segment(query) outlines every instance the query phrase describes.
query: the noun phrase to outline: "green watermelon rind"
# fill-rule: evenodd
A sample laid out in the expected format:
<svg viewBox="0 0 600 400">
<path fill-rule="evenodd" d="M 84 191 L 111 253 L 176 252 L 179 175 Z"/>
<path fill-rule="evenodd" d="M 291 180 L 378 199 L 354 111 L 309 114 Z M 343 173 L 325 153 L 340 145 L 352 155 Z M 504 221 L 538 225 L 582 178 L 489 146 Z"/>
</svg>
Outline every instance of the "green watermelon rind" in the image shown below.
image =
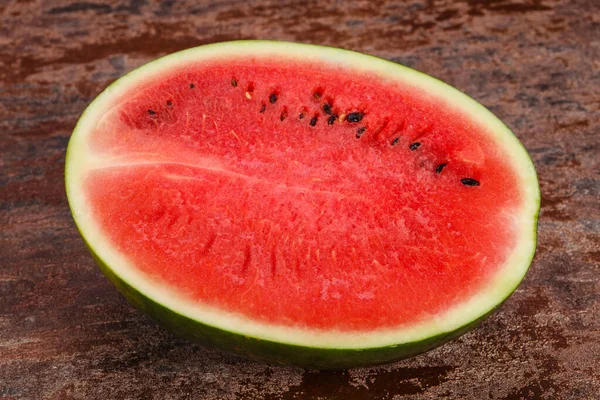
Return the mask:
<svg viewBox="0 0 600 400">
<path fill-rule="evenodd" d="M 247 336 L 223 330 L 197 321 L 160 304 L 141 293 L 116 275 L 98 256 L 88 244 L 89 250 L 102 271 L 132 305 L 145 313 L 162 326 L 181 337 L 243 357 L 283 365 L 294 365 L 314 369 L 345 369 L 378 365 L 407 358 L 430 350 L 454 339 L 473 329 L 494 312 L 496 308 L 468 324 L 450 332 L 445 332 L 419 341 L 375 348 L 356 349 L 334 348 L 323 348 L 294 345 Z"/>
<path fill-rule="evenodd" d="M 173 54 L 151 62 L 131 72 L 113 83 L 89 105 L 83 114 L 75 129 L 67 151 L 65 175 L 69 203 L 75 222 L 91 253 L 103 272 L 132 304 L 172 331 L 186 337 L 236 354 L 267 361 L 324 369 L 337 369 L 380 364 L 412 356 L 436 347 L 457 337 L 474 328 L 489 315 L 512 294 L 524 277 L 535 254 L 537 225 L 540 203 L 539 188 L 533 164 L 524 147 L 507 127 L 484 107 L 457 90 L 434 78 L 406 67 L 375 57 L 343 50 L 311 45 L 264 41 L 240 41 L 203 46 Z M 138 80 L 146 74 L 151 75 L 178 58 L 188 60 L 198 52 L 199 56 L 210 54 L 210 48 L 222 49 L 227 45 L 231 49 L 253 49 L 275 48 L 273 55 L 277 54 L 278 48 L 288 56 L 293 50 L 304 51 L 318 51 L 334 64 L 341 58 L 340 64 L 352 67 L 347 61 L 361 60 L 357 68 L 370 70 L 369 63 L 377 66 L 380 76 L 407 74 L 403 79 L 415 78 L 431 92 L 443 97 L 463 101 L 462 109 L 477 115 L 480 121 L 489 121 L 498 141 L 507 141 L 514 151 L 522 154 L 512 155 L 513 161 L 529 169 L 523 173 L 523 185 L 528 182 L 528 210 L 533 211 L 522 231 L 531 244 L 525 248 L 528 253 L 516 253 L 519 264 L 516 276 L 505 276 L 491 288 L 495 291 L 492 300 L 475 313 L 468 309 L 468 318 L 455 318 L 460 321 L 453 328 L 430 332 L 415 340 L 400 341 L 379 346 L 346 346 L 342 339 L 339 344 L 320 345 L 313 343 L 304 343 L 300 336 L 289 339 L 280 336 L 276 338 L 251 335 L 232 329 L 226 329 L 184 314 L 144 293 L 136 283 L 123 278 L 123 269 L 119 275 L 119 266 L 109 266 L 94 244 L 94 237 L 98 232 L 90 232 L 91 226 L 78 212 L 77 205 L 77 170 L 81 163 L 81 155 L 75 155 L 82 141 L 80 132 L 86 129 L 84 122 L 99 106 L 106 105 L 98 99 L 110 98 L 113 91 L 118 91 L 124 82 Z M 528 225 L 533 230 L 528 235 L 524 230 Z"/>
</svg>

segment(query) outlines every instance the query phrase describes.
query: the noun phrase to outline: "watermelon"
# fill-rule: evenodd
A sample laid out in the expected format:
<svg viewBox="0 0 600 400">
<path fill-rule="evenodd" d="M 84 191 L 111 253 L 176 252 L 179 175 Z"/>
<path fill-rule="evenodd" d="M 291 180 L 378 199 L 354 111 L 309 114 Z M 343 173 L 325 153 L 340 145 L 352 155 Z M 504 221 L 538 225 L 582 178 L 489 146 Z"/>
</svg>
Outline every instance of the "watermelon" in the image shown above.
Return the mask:
<svg viewBox="0 0 600 400">
<path fill-rule="evenodd" d="M 89 105 L 80 119 L 69 142 L 66 165 L 66 190 L 74 219 L 90 251 L 104 273 L 133 304 L 176 333 L 226 351 L 258 359 L 316 368 L 343 368 L 377 364 L 408 357 L 437 346 L 473 328 L 503 302 L 523 279 L 535 252 L 539 191 L 534 165 L 519 140 L 493 114 L 467 96 L 430 76 L 385 60 L 345 50 L 301 44 L 263 41 L 240 41 L 203 46 L 168 55 L 139 68 L 114 82 Z"/>
</svg>

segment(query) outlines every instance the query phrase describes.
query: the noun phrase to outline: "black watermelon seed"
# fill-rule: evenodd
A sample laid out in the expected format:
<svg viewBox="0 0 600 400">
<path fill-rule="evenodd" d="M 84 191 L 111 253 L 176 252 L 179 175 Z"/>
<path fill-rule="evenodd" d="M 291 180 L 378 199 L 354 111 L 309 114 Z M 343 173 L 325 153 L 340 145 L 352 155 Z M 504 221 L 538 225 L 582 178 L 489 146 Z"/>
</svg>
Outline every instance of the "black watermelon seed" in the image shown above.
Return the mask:
<svg viewBox="0 0 600 400">
<path fill-rule="evenodd" d="M 302 113 L 300 113 L 298 117 L 299 121 L 300 120 L 304 118 L 304 114 Z"/>
<path fill-rule="evenodd" d="M 447 163 L 444 163 L 440 164 L 436 167 L 435 172 L 438 174 L 440 174 L 444 168 L 446 165 L 447 167 Z"/>
<path fill-rule="evenodd" d="M 333 125 L 336 119 L 337 119 L 337 115 L 331 115 L 328 119 L 328 125 Z"/>
<path fill-rule="evenodd" d="M 237 87 L 238 83 L 236 79 L 234 78 L 231 79 L 231 84 L 233 87 Z"/>
<path fill-rule="evenodd" d="M 262 113 L 264 113 L 266 109 L 266 105 L 264 103 L 261 107 L 259 112 Z"/>
<path fill-rule="evenodd" d="M 346 120 L 347 120 L 350 122 L 360 122 L 363 118 L 364 114 L 359 112 L 353 112 L 355 113 L 351 113 L 346 116 Z"/>
<path fill-rule="evenodd" d="M 166 106 L 170 106 L 169 107 L 173 105 L 173 102 L 170 100 L 168 100 L 166 104 L 168 105 Z"/>
<path fill-rule="evenodd" d="M 394 146 L 398 143 L 400 138 L 398 137 L 396 138 L 391 141 L 391 145 Z"/>
<path fill-rule="evenodd" d="M 284 121 L 287 117 L 287 113 L 288 112 L 284 111 L 280 114 L 280 121 Z"/>
<path fill-rule="evenodd" d="M 318 120 L 317 116 L 315 116 L 310 120 L 309 124 L 314 127 L 316 124 Z"/>
<path fill-rule="evenodd" d="M 419 148 L 421 144 L 420 142 L 415 142 L 411 144 L 410 143 L 409 148 L 412 152 L 413 151 Z"/>
<path fill-rule="evenodd" d="M 329 104 L 324 104 L 323 106 L 323 110 L 326 114 L 331 115 L 332 112 L 331 107 Z"/>
<path fill-rule="evenodd" d="M 366 127 L 362 127 L 358 129 L 357 128 L 356 134 L 356 138 L 359 139 L 366 130 Z"/>
<path fill-rule="evenodd" d="M 275 104 L 277 101 L 277 95 L 274 93 L 273 93 L 269 96 L 269 100 L 271 104 Z"/>
<path fill-rule="evenodd" d="M 195 86 L 193 83 L 190 83 L 189 87 L 193 89 Z"/>
<path fill-rule="evenodd" d="M 480 184 L 480 182 L 474 179 L 470 178 L 463 178 L 460 180 L 463 185 L 470 186 L 479 186 Z"/>
<path fill-rule="evenodd" d="M 156 115 L 156 112 L 150 109 L 147 110 L 147 111 L 149 115 L 154 116 L 152 115 Z"/>
</svg>

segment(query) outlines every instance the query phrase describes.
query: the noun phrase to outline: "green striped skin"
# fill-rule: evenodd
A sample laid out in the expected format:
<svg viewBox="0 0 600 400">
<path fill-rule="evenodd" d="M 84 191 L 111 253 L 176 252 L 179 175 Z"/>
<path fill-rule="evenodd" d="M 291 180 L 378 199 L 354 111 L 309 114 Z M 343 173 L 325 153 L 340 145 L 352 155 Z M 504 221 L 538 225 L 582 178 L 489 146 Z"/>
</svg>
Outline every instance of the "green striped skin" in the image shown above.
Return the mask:
<svg viewBox="0 0 600 400">
<path fill-rule="evenodd" d="M 88 244 L 88 249 L 102 271 L 131 304 L 148 315 L 159 324 L 177 335 L 198 343 L 244 357 L 277 364 L 290 364 L 306 368 L 332 370 L 378 365 L 407 358 L 425 352 L 450 341 L 473 329 L 495 311 L 495 309 L 468 324 L 450 332 L 446 332 L 420 341 L 384 347 L 363 349 L 345 349 L 341 347 L 336 349 L 299 346 L 258 339 L 218 329 L 177 313 L 145 296 L 115 274 L 94 252 Z"/>
</svg>

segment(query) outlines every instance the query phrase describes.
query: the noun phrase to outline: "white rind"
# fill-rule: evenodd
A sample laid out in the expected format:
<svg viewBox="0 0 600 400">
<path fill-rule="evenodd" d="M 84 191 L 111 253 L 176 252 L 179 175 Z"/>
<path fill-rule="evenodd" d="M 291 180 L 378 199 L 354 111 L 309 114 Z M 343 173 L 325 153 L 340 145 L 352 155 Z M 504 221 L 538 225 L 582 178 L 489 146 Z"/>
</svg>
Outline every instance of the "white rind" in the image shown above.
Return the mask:
<svg viewBox="0 0 600 400">
<path fill-rule="evenodd" d="M 211 326 L 231 332 L 276 342 L 319 348 L 367 349 L 416 342 L 460 328 L 488 313 L 508 297 L 523 279 L 531 262 L 536 247 L 536 224 L 540 198 L 536 172 L 528 154 L 513 133 L 488 110 L 461 92 L 442 82 L 422 73 L 382 59 L 345 50 L 293 43 L 261 41 L 240 41 L 209 45 L 187 50 L 164 57 L 145 65 L 121 78 L 101 93 L 85 111 L 74 130 L 67 152 L 66 187 L 72 213 L 82 235 L 95 252 L 118 277 L 148 297 L 177 313 Z M 96 167 L 88 152 L 87 137 L 112 103 L 134 86 L 167 69 L 180 67 L 190 62 L 197 63 L 210 60 L 249 56 L 260 57 L 276 56 L 308 61 L 315 60 L 365 71 L 421 88 L 436 98 L 449 100 L 481 126 L 485 126 L 506 155 L 520 176 L 524 199 L 522 213 L 514 219 L 520 237 L 513 252 L 487 287 L 467 301 L 416 325 L 365 332 L 340 332 L 293 328 L 253 321 L 243 316 L 199 304 L 178 294 L 171 288 L 151 280 L 131 265 L 125 256 L 117 251 L 102 234 L 99 225 L 91 218 L 82 189 L 82 181 L 87 171 Z"/>
</svg>

